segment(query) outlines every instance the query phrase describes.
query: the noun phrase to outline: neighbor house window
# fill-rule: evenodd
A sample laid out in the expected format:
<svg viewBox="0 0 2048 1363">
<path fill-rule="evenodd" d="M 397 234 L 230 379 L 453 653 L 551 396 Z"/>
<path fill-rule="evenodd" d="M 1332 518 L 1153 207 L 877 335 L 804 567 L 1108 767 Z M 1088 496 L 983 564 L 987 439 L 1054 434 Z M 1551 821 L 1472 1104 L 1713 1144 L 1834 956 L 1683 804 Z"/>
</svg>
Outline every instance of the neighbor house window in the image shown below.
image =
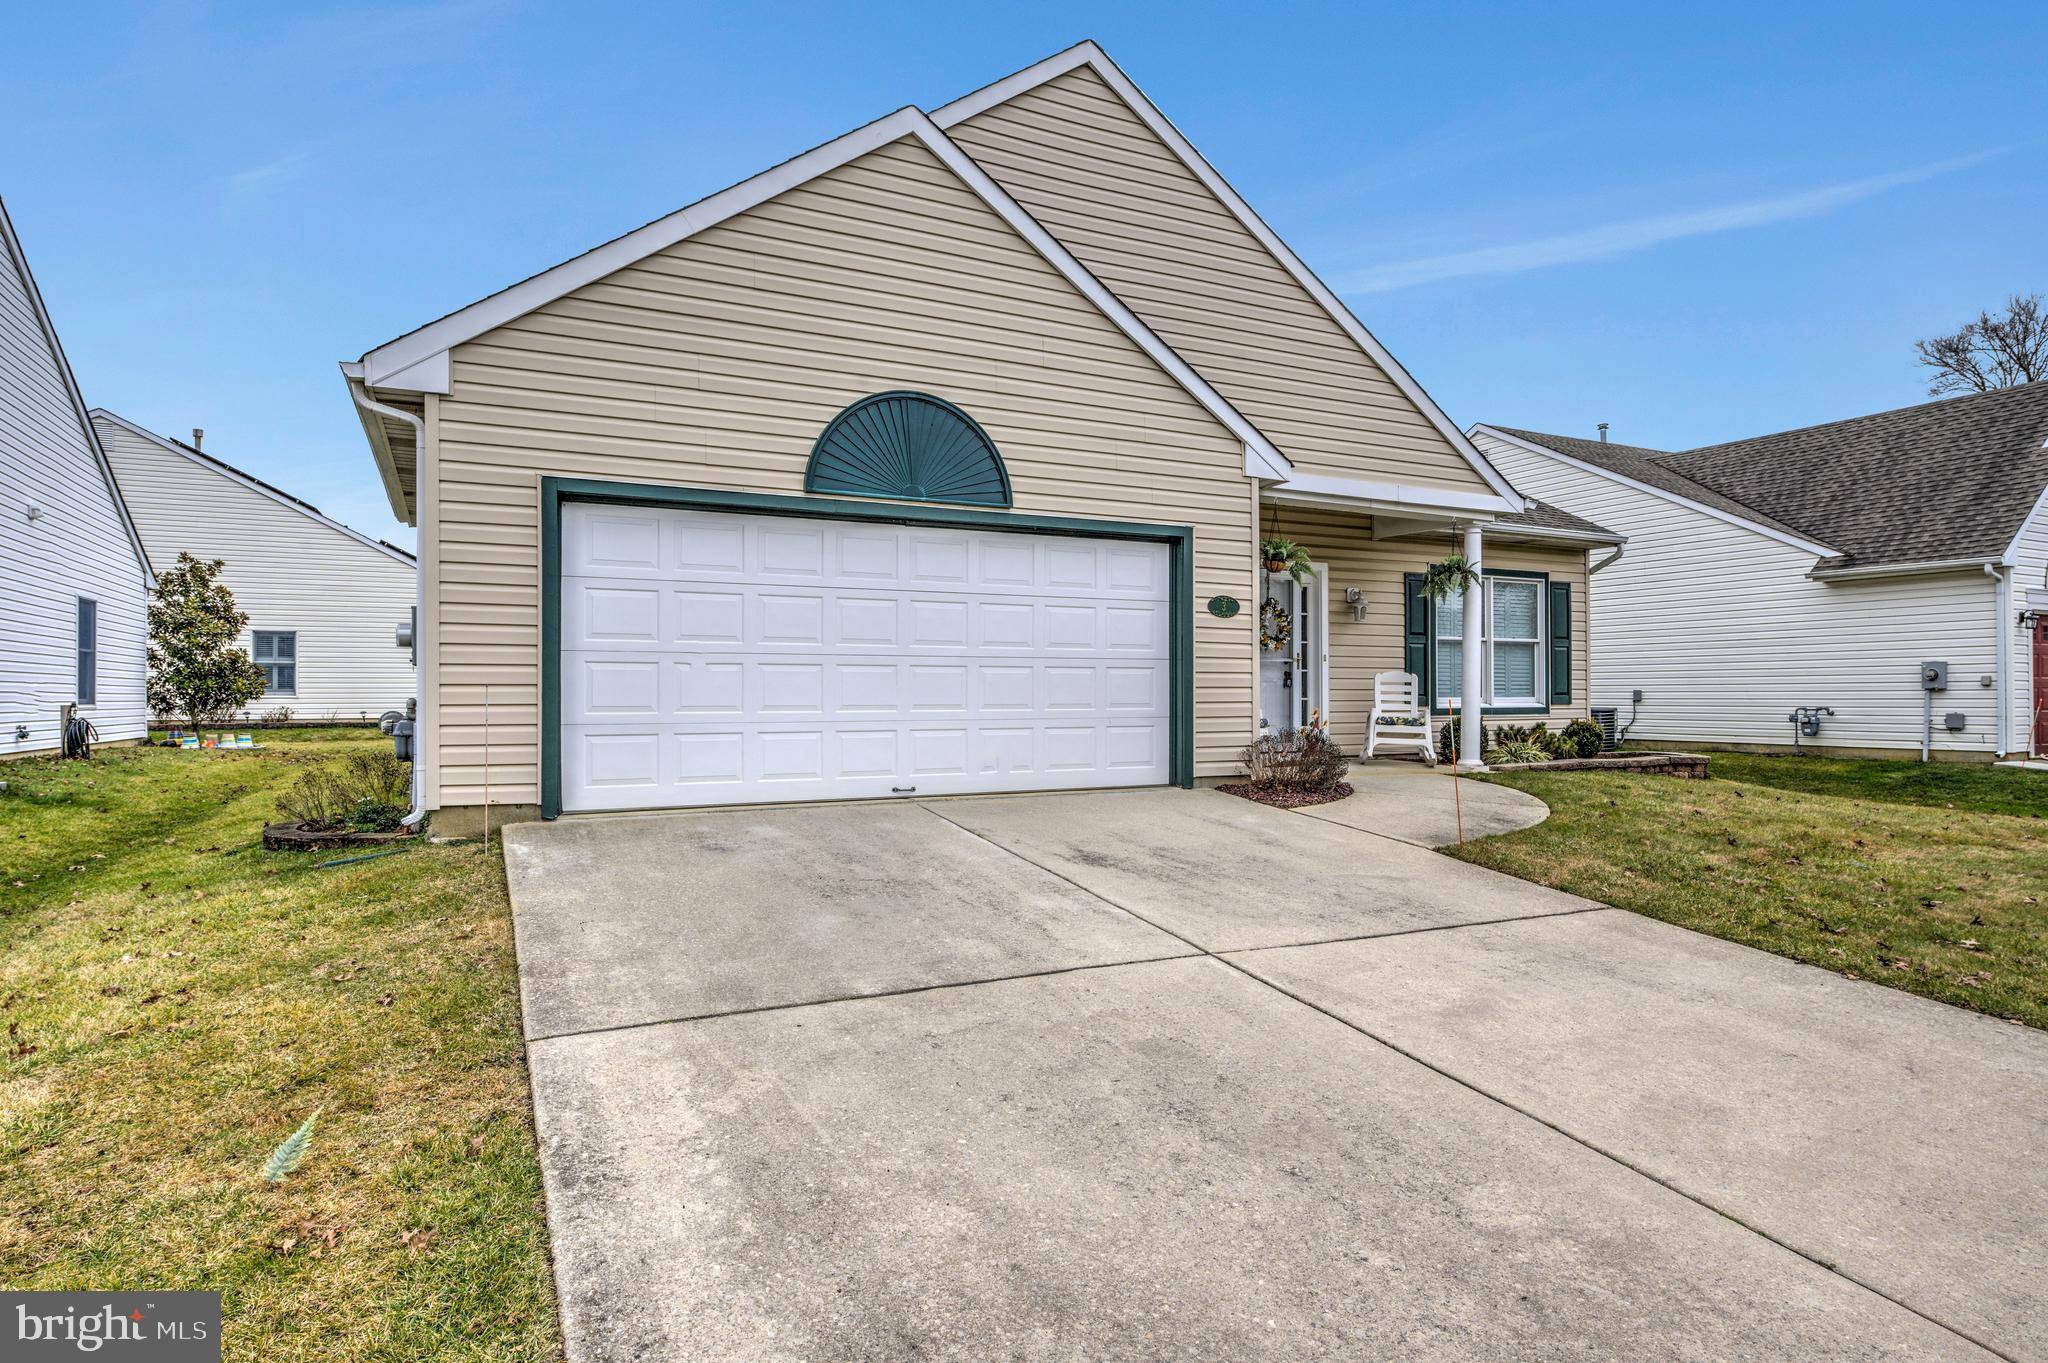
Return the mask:
<svg viewBox="0 0 2048 1363">
<path fill-rule="evenodd" d="M 1478 606 L 1482 634 L 1483 704 L 1490 708 L 1540 707 L 1545 704 L 1543 642 L 1544 591 L 1541 579 L 1491 574 L 1484 579 Z M 1463 697 L 1463 645 L 1468 625 L 1464 598 L 1454 597 L 1434 603 L 1434 696 L 1438 708 Z"/>
<path fill-rule="evenodd" d="M 96 601 L 80 597 L 76 604 L 76 701 L 81 704 L 96 703 Z"/>
<path fill-rule="evenodd" d="M 266 674 L 266 695 L 290 695 L 296 692 L 296 633 L 291 631 L 259 631 L 253 631 L 252 658 Z"/>
</svg>

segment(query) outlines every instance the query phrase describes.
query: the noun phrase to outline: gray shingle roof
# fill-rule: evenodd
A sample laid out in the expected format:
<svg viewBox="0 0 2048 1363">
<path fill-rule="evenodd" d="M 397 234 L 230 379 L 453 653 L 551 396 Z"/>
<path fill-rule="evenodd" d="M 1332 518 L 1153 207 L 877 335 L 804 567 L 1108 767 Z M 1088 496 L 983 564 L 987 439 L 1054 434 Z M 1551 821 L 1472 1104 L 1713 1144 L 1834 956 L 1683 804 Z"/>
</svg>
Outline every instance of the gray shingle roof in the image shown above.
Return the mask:
<svg viewBox="0 0 2048 1363">
<path fill-rule="evenodd" d="M 1806 538 L 1806 533 L 1683 475 L 1661 462 L 1673 457 L 1673 452 L 1602 441 L 1555 435 L 1495 425 L 1495 429 L 1702 504 L 1763 525 L 1780 532 Z"/>
<path fill-rule="evenodd" d="M 2048 483 L 2048 381 L 1684 451 L 1660 451 L 1516 430 L 1513 435 L 1841 551 L 1821 566 L 1835 568 L 1994 558 L 2005 552 Z"/>
<path fill-rule="evenodd" d="M 1503 528 L 1521 526 L 1536 530 L 1565 531 L 1590 538 L 1596 538 L 1619 544 L 1624 537 L 1591 521 L 1564 511 L 1548 504 L 1530 499 L 1529 509 L 1523 512 L 1502 514 L 1492 523 Z"/>
</svg>

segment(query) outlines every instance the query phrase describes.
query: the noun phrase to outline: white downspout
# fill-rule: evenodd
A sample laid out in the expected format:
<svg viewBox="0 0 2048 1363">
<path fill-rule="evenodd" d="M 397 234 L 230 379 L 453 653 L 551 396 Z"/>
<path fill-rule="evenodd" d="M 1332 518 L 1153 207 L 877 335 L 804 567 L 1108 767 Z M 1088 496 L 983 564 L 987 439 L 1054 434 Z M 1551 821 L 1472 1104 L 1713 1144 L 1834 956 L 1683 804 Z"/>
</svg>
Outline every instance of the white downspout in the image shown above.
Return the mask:
<svg viewBox="0 0 2048 1363">
<path fill-rule="evenodd" d="M 413 826 L 426 816 L 424 767 L 429 733 L 428 710 L 424 694 L 424 676 L 426 668 L 426 651 L 422 645 L 426 616 L 424 587 L 426 546 L 422 545 L 415 567 L 416 591 L 414 642 L 416 651 L 412 777 L 412 807 L 401 822 L 406 826 Z M 426 447 L 423 418 L 369 398 L 362 384 L 352 381 L 349 390 L 356 403 L 366 411 L 405 422 L 413 428 L 415 434 L 416 470 L 424 460 Z"/>
<path fill-rule="evenodd" d="M 2002 759 L 2010 756 L 2010 706 L 2012 662 L 2012 629 L 2008 622 L 2011 598 L 2011 572 L 2002 565 L 1986 563 L 1983 570 L 1994 579 L 1996 660 L 1995 665 L 1994 694 L 1997 706 L 1996 741 L 1998 758 Z"/>
<path fill-rule="evenodd" d="M 1476 586 L 1465 591 L 1462 649 L 1462 723 L 1458 767 L 1465 770 L 1483 770 L 1483 669 L 1484 587 Z M 1475 523 L 1464 527 L 1463 554 L 1469 568 L 1475 575 L 1481 572 L 1481 527 Z"/>
</svg>

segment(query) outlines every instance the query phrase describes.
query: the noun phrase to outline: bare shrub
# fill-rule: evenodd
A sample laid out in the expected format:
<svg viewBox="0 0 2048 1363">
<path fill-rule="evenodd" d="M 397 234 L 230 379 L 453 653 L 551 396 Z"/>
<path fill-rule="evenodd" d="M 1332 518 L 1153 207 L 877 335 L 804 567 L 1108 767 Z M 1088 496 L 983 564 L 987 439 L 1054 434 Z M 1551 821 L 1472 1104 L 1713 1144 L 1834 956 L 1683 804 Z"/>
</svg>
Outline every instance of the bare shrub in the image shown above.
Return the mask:
<svg viewBox="0 0 2048 1363">
<path fill-rule="evenodd" d="M 1285 729 L 1259 737 L 1240 752 L 1239 759 L 1247 773 L 1247 783 L 1256 788 L 1314 792 L 1328 792 L 1342 782 L 1349 769 L 1349 754 L 1331 740 L 1325 730 L 1318 728 Z"/>
</svg>

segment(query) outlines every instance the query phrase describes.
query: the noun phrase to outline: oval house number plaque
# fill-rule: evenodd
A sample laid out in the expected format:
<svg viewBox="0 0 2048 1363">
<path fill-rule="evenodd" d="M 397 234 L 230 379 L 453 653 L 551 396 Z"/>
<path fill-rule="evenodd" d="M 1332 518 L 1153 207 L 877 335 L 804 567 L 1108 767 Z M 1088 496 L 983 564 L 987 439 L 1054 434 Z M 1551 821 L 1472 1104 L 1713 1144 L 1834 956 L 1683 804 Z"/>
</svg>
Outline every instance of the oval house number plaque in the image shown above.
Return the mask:
<svg viewBox="0 0 2048 1363">
<path fill-rule="evenodd" d="M 1240 612 L 1240 602 L 1230 595 L 1218 595 L 1208 599 L 1207 608 L 1213 616 L 1224 619 L 1230 619 Z"/>
</svg>

